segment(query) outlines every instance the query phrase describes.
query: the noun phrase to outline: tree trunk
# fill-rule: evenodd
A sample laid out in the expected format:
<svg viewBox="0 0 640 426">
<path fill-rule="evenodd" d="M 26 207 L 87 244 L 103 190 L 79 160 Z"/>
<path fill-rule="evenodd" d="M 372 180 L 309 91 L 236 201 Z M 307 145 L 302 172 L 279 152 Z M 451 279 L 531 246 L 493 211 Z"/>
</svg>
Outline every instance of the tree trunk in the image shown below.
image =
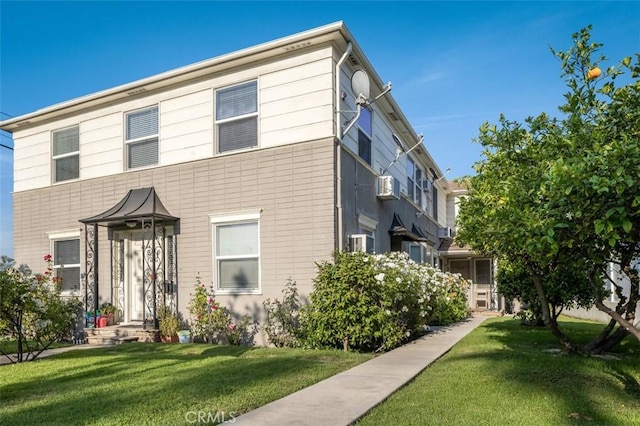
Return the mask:
<svg viewBox="0 0 640 426">
<path fill-rule="evenodd" d="M 560 329 L 556 321 L 551 314 L 548 301 L 542 283 L 542 277 L 538 274 L 531 271 L 533 280 L 542 309 L 543 319 L 545 325 L 567 350 L 571 352 L 577 351 L 577 347 L 570 340 Z"/>
</svg>

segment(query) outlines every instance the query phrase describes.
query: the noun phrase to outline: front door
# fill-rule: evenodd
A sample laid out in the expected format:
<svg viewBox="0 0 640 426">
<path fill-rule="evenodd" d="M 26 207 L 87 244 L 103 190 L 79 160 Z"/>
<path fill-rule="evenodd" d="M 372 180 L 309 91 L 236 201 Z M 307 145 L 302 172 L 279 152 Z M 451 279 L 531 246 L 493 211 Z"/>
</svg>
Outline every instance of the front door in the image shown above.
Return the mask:
<svg viewBox="0 0 640 426">
<path fill-rule="evenodd" d="M 126 310 L 125 320 L 132 321 L 142 321 L 144 318 L 143 314 L 144 310 L 143 279 L 144 274 L 143 253 L 143 234 L 132 232 L 128 237 L 128 254 L 126 257 L 126 275 L 127 279 L 125 283 L 125 312 Z"/>
</svg>

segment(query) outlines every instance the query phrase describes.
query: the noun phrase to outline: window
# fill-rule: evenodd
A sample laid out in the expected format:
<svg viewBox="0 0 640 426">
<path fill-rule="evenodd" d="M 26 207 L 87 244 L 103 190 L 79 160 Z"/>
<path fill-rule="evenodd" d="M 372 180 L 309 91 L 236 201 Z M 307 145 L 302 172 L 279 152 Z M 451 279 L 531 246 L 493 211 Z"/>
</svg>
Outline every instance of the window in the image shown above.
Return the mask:
<svg viewBox="0 0 640 426">
<path fill-rule="evenodd" d="M 432 187 L 432 216 L 436 221 L 438 218 L 438 192 L 434 184 Z"/>
<path fill-rule="evenodd" d="M 218 140 L 218 153 L 222 153 L 236 150 L 245 149 L 257 146 L 258 103 L 257 98 L 257 82 L 254 81 L 216 91 L 216 120 Z"/>
<path fill-rule="evenodd" d="M 59 130 L 52 132 L 52 155 L 54 174 L 54 183 L 79 178 L 79 125 L 65 129 Z"/>
<path fill-rule="evenodd" d="M 158 145 L 159 123 L 158 106 L 154 106 L 130 112 L 126 114 L 126 160 L 128 169 L 132 169 L 149 166 L 158 165 Z"/>
<path fill-rule="evenodd" d="M 217 289 L 221 291 L 234 292 L 257 292 L 260 288 L 260 275 L 259 224 L 256 214 L 235 217 L 239 220 L 229 220 L 235 218 L 212 218 L 214 241 L 214 265 Z"/>
<path fill-rule="evenodd" d="M 409 256 L 414 262 L 419 263 L 423 263 L 425 260 L 424 251 L 425 251 L 423 246 L 418 244 L 410 244 L 409 247 Z"/>
<path fill-rule="evenodd" d="M 409 198 L 417 204 L 420 208 L 424 208 L 423 201 L 424 200 L 423 193 L 423 176 L 426 176 L 423 172 L 416 164 L 413 160 L 407 158 L 407 194 Z"/>
<path fill-rule="evenodd" d="M 474 282 L 477 284 L 491 284 L 492 280 L 491 267 L 491 259 L 475 259 L 475 278 Z"/>
<path fill-rule="evenodd" d="M 372 165 L 372 150 L 371 146 L 372 132 L 372 118 L 371 111 L 366 108 L 362 108 L 358 121 L 358 154 L 367 164 Z"/>
<path fill-rule="evenodd" d="M 61 286 L 61 291 L 67 294 L 80 291 L 80 239 L 76 232 L 71 233 L 66 233 L 55 235 L 50 235 L 52 256 L 53 262 L 54 276 L 58 277 L 62 279 Z"/>
<path fill-rule="evenodd" d="M 415 183 L 414 179 L 415 173 L 415 165 L 413 161 L 407 158 L 407 171 L 406 169 L 407 177 L 407 194 L 409 199 L 413 200 L 415 195 Z"/>
</svg>

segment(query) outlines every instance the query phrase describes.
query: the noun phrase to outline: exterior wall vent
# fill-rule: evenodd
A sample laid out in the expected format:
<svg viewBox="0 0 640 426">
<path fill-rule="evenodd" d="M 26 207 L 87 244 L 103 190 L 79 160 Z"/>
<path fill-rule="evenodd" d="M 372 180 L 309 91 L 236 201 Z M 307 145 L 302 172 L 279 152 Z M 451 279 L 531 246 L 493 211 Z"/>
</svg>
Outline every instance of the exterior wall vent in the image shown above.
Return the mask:
<svg viewBox="0 0 640 426">
<path fill-rule="evenodd" d="M 138 94 L 143 93 L 147 91 L 147 89 L 143 87 L 140 87 L 142 88 L 135 89 L 128 92 L 126 93 L 130 96 L 133 96 Z"/>
</svg>

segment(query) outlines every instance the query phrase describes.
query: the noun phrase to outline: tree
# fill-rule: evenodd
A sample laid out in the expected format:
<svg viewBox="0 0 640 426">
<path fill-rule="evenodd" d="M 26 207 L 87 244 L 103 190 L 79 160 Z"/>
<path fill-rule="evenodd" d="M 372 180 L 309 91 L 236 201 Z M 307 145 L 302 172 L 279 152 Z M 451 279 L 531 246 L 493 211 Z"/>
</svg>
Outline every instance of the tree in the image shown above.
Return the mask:
<svg viewBox="0 0 640 426">
<path fill-rule="evenodd" d="M 545 113 L 526 119 L 524 125 L 500 116 L 499 125 L 482 124 L 478 140 L 484 146 L 483 159 L 474 166 L 478 174 L 466 179 L 469 195 L 460 205 L 458 242 L 470 244 L 474 250 L 523 265 L 539 300 L 545 324 L 568 350 L 595 353 L 610 349 L 630 333 L 640 340 L 640 331 L 635 323 L 635 311 L 640 300 L 638 271 L 632 267 L 633 260 L 640 257 L 640 110 L 640 56 L 623 58 L 619 65 L 610 67 L 601 75 L 593 70 L 607 58 L 597 54 L 602 45 L 591 41 L 590 26 L 573 35 L 573 44 L 566 52 L 551 50 L 561 63 L 562 75 L 567 84 L 566 102 L 559 107 L 561 118 L 553 118 Z M 567 274 L 582 268 L 588 287 L 575 281 L 566 290 L 566 301 L 579 297 L 583 300 L 593 299 L 595 306 L 610 316 L 611 320 L 600 336 L 588 345 L 579 348 L 563 333 L 553 315 L 549 296 L 557 282 L 552 274 Z M 614 310 L 603 304 L 607 294 L 604 284 L 607 265 L 614 263 L 630 282 L 630 295 L 624 295 L 619 282 L 610 283 L 621 300 Z M 626 84 L 616 87 L 619 80 L 625 80 Z"/>
<path fill-rule="evenodd" d="M 5 257 L 0 260 L 0 335 L 15 339 L 17 344 L 17 353 L 15 358 L 0 350 L 2 354 L 6 356 L 14 363 L 34 360 L 55 341 L 70 337 L 77 323 L 78 313 L 82 310 L 80 301 L 74 298 L 66 299 L 60 296 L 60 279 L 53 276 L 53 271 L 51 265 L 51 256 L 47 255 L 44 260 L 49 264 L 44 274 L 33 274 L 29 268 L 23 265 L 18 268 L 13 268 L 13 261 Z"/>
</svg>

